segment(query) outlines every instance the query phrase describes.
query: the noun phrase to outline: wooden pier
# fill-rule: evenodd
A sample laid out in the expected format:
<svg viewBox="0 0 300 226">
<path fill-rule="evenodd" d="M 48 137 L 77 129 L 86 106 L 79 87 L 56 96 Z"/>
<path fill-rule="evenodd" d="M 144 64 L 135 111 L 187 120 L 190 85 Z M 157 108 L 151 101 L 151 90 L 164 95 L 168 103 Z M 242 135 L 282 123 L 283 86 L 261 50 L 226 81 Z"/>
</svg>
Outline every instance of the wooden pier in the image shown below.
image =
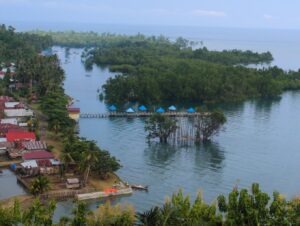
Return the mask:
<svg viewBox="0 0 300 226">
<path fill-rule="evenodd" d="M 82 113 L 80 114 L 80 118 L 108 118 L 119 117 L 124 118 L 129 117 L 127 118 L 134 117 L 149 117 L 154 114 L 157 114 L 153 112 L 137 112 L 133 113 L 115 112 L 111 112 L 109 113 Z M 194 112 L 196 113 L 180 112 L 167 112 L 163 113 L 159 113 L 170 117 L 195 117 L 200 115 L 204 113 Z"/>
</svg>

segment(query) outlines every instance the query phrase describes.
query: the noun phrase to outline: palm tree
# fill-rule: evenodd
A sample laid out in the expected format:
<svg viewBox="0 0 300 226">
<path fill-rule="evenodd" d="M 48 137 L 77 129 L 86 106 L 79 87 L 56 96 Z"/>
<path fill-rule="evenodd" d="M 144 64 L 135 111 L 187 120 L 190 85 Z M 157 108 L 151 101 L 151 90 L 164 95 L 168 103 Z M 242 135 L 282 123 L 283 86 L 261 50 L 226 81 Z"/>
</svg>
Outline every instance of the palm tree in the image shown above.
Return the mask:
<svg viewBox="0 0 300 226">
<path fill-rule="evenodd" d="M 74 163 L 74 159 L 72 157 L 70 153 L 64 152 L 63 152 L 60 157 L 60 158 L 64 165 L 64 169 L 66 169 L 63 171 L 68 171 L 69 165 L 70 163 Z"/>
<path fill-rule="evenodd" d="M 87 183 L 90 172 L 91 166 L 96 163 L 97 163 L 99 159 L 98 158 L 98 153 L 96 144 L 93 140 L 92 142 L 89 142 L 88 149 L 83 151 L 82 155 L 81 168 L 84 172 L 84 185 Z"/>
<path fill-rule="evenodd" d="M 33 194 L 36 195 L 41 194 L 50 189 L 50 182 L 48 178 L 44 176 L 39 175 L 32 183 L 31 185 L 31 189 L 30 189 Z"/>
</svg>

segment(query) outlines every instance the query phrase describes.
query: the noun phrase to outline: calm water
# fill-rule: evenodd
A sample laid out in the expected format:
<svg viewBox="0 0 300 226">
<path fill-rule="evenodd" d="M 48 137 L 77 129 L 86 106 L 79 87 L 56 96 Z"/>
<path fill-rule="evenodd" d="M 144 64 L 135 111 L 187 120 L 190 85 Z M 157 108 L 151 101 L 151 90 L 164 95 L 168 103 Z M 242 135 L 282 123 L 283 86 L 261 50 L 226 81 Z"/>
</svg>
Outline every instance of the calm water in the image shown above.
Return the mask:
<svg viewBox="0 0 300 226">
<path fill-rule="evenodd" d="M 3 172 L 4 173 L 0 174 L 0 200 L 8 198 L 12 196 L 21 195 L 21 194 L 25 194 L 25 192 L 21 186 L 17 183 L 17 180 L 15 175 L 12 171 L 8 170 L 3 170 Z"/>
<path fill-rule="evenodd" d="M 117 173 L 126 181 L 150 185 L 149 193 L 135 192 L 132 196 L 116 200 L 133 203 L 137 210 L 144 210 L 154 205 L 161 204 L 167 196 L 181 188 L 195 198 L 197 190 L 203 190 L 205 201 L 212 202 L 218 194 L 227 193 L 236 185 L 240 187 L 250 187 L 253 182 L 259 182 L 263 190 L 271 193 L 275 188 L 289 197 L 300 194 L 300 152 L 299 148 L 300 142 L 298 131 L 300 127 L 300 92 L 286 92 L 278 100 L 255 100 L 221 106 L 228 117 L 228 122 L 225 129 L 209 144 L 196 147 L 176 147 L 156 144 L 148 145 L 145 140 L 144 119 L 80 119 L 80 136 L 97 141 L 100 147 L 108 150 L 120 160 L 123 166 Z M 71 49 L 68 53 L 62 48 L 53 48 L 60 58 L 67 77 L 65 84 L 66 92 L 77 100 L 76 105 L 80 107 L 82 112 L 106 112 L 106 106 L 98 100 L 97 92 L 108 77 L 113 76 L 108 70 L 95 67 L 90 72 L 86 72 L 80 60 L 81 50 Z M 278 64 L 293 69 L 297 69 L 297 61 L 293 56 L 299 57 L 300 54 L 297 49 L 300 45 L 293 47 L 292 41 L 288 49 L 276 44 L 276 38 L 273 42 L 262 43 L 258 40 L 239 40 L 236 47 L 231 41 L 223 41 L 211 40 L 211 46 L 216 41 L 216 49 L 229 46 L 238 48 L 243 45 L 247 48 L 258 51 L 262 47 L 273 52 Z M 64 203 L 59 206 L 59 210 L 68 211 L 70 203 Z M 289 64 L 287 59 L 279 58 L 285 54 L 289 55 Z M 90 206 L 95 207 L 98 203 L 93 201 Z"/>
<path fill-rule="evenodd" d="M 236 185 L 240 187 L 249 187 L 254 182 L 259 182 L 263 190 L 271 193 L 275 188 L 289 197 L 300 195 L 300 141 L 298 132 L 300 127 L 300 92 L 286 92 L 278 100 L 255 100 L 234 104 L 228 104 L 221 106 L 228 117 L 226 128 L 209 144 L 196 147 L 174 147 L 166 145 L 153 144 L 149 146 L 145 140 L 144 123 L 143 119 L 80 119 L 80 135 L 96 141 L 100 147 L 108 150 L 120 160 L 123 167 L 117 172 L 123 179 L 132 183 L 138 183 L 149 185 L 151 190 L 147 193 L 135 192 L 132 196 L 114 200 L 132 203 L 139 210 L 144 210 L 154 205 L 161 204 L 166 196 L 171 194 L 181 188 L 193 198 L 198 190 L 203 190 L 205 201 L 212 202 L 218 194 L 227 193 Z M 129 26 L 105 25 L 81 25 L 71 24 L 65 25 L 23 24 L 15 27 L 19 30 L 46 29 L 61 30 L 68 29 L 131 34 L 139 32 L 149 35 L 163 34 L 173 38 L 179 36 L 198 41 L 204 41 L 204 45 L 212 49 L 249 49 L 255 51 L 271 51 L 275 59 L 272 65 L 277 65 L 287 70 L 291 69 L 298 70 L 300 63 L 300 30 L 290 30 L 218 29 L 213 28 Z M 86 72 L 80 60 L 81 49 L 72 49 L 68 52 L 61 48 L 57 47 L 53 49 L 59 56 L 66 74 L 65 88 L 67 93 L 77 100 L 76 105 L 80 107 L 82 112 L 106 112 L 106 106 L 98 100 L 97 92 L 109 77 L 114 75 L 107 70 L 95 67 L 90 72 Z M 70 213 L 72 202 L 65 202 L 58 205 L 57 215 Z M 95 208 L 100 203 L 90 202 L 91 208 Z"/>
</svg>

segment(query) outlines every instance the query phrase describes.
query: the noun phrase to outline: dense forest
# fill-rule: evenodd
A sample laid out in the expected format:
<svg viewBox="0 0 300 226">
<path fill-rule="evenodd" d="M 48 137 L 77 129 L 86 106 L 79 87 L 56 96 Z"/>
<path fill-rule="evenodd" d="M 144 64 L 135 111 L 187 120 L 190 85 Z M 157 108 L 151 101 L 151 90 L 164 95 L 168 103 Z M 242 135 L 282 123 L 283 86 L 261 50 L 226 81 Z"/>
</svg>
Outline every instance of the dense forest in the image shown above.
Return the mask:
<svg viewBox="0 0 300 226">
<path fill-rule="evenodd" d="M 175 42 L 171 42 L 166 39 L 154 38 L 146 38 L 141 41 L 137 41 L 133 40 L 129 37 L 125 37 L 120 43 L 115 42 L 108 45 L 87 50 L 83 55 L 87 68 L 95 63 L 101 66 L 108 65 L 111 71 L 123 73 L 113 78 L 110 78 L 104 86 L 104 93 L 107 102 L 122 104 L 128 102 L 137 102 L 145 104 L 149 104 L 174 101 L 182 103 L 187 102 L 206 102 L 233 101 L 256 97 L 271 97 L 279 95 L 283 90 L 300 88 L 300 71 L 296 72 L 292 71 L 287 72 L 277 67 L 273 67 L 261 69 L 253 69 L 238 65 L 242 64 L 264 62 L 270 61 L 272 57 L 270 53 L 265 53 L 259 54 L 248 51 L 243 52 L 237 50 L 217 52 L 208 50 L 203 48 L 193 50 L 185 39 L 180 38 Z"/>
<path fill-rule="evenodd" d="M 16 63 L 20 60 L 24 59 L 29 58 L 39 52 L 43 49 L 48 47 L 52 45 L 52 37 L 45 35 L 46 36 L 41 36 L 33 34 L 25 33 L 16 33 L 14 28 L 10 26 L 6 27 L 3 23 L 0 27 L 0 62 L 13 61 Z"/>
<path fill-rule="evenodd" d="M 274 192 L 272 199 L 268 194 L 261 191 L 258 184 L 253 184 L 251 190 L 243 189 L 239 190 L 235 187 L 229 194 L 227 198 L 223 195 L 218 196 L 217 200 L 211 204 L 205 203 L 200 193 L 197 196 L 194 202 L 191 201 L 189 196 L 184 196 L 182 191 L 173 194 L 171 198 L 166 199 L 165 203 L 161 206 L 157 206 L 147 211 L 136 213 L 130 205 L 118 205 L 112 206 L 108 203 L 101 205 L 98 209 L 93 212 L 89 211 L 85 203 L 79 202 L 72 211 L 72 216 L 62 217 L 56 225 L 53 221 L 53 217 L 56 206 L 53 201 L 46 204 L 36 199 L 32 205 L 26 209 L 22 209 L 17 201 L 12 208 L 0 208 L 0 225 L 45 225 L 50 226 L 54 225 L 65 226 L 131 226 L 135 225 L 144 226 L 159 226 L 163 225 L 182 226 L 194 226 L 198 225 L 211 226 L 249 226 L 264 225 L 281 226 L 300 225 L 300 200 L 296 199 L 289 201 L 277 192 Z"/>
<path fill-rule="evenodd" d="M 48 31 L 48 32 L 36 30 L 28 33 L 41 36 L 52 37 L 54 45 L 57 45 L 67 47 L 80 47 L 84 48 L 89 47 L 110 48 L 117 48 L 113 50 L 116 55 L 122 54 L 118 60 L 113 55 L 108 57 L 103 63 L 116 64 L 114 63 L 123 64 L 132 63 L 134 52 L 129 52 L 126 50 L 122 51 L 119 47 L 139 48 L 139 51 L 144 51 L 147 56 L 163 55 L 178 56 L 186 58 L 193 58 L 216 62 L 229 65 L 246 64 L 269 63 L 273 60 L 273 58 L 270 52 L 260 53 L 249 51 L 234 50 L 214 51 L 210 51 L 205 47 L 199 48 L 194 51 L 191 49 L 202 46 L 201 42 L 189 41 L 181 37 L 177 38 L 174 42 L 164 36 L 147 36 L 140 34 L 130 36 L 113 34 L 109 33 L 83 32 L 68 31 L 58 32 Z M 128 61 L 124 61 L 124 56 L 129 57 Z M 110 62 L 109 59 L 117 61 L 115 62 Z M 103 52 L 103 54 L 110 54 L 107 52 Z"/>
</svg>

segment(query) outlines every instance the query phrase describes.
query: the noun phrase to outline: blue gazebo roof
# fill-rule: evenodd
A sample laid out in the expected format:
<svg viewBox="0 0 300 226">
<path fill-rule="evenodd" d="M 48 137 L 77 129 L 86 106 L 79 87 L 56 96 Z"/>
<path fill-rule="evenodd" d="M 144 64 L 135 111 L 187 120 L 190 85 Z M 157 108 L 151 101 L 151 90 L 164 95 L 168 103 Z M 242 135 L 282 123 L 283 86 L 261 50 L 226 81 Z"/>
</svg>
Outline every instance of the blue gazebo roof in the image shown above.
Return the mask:
<svg viewBox="0 0 300 226">
<path fill-rule="evenodd" d="M 193 108 L 191 106 L 188 110 L 187 108 L 187 112 L 190 113 L 195 113 L 197 111 Z"/>
<path fill-rule="evenodd" d="M 157 109 L 156 112 L 159 113 L 164 113 L 166 111 L 161 107 Z"/>
<path fill-rule="evenodd" d="M 176 111 L 177 110 L 175 106 L 173 105 L 169 107 L 168 110 L 172 111 Z"/>
<path fill-rule="evenodd" d="M 132 109 L 131 107 L 127 109 L 126 112 L 127 113 L 134 113 L 135 112 L 133 108 Z"/>
<path fill-rule="evenodd" d="M 109 111 L 116 111 L 117 109 L 115 105 L 111 105 L 109 108 Z"/>
<path fill-rule="evenodd" d="M 140 105 L 142 106 L 139 106 L 138 110 L 141 111 L 147 111 L 147 109 L 144 105 Z"/>
</svg>

